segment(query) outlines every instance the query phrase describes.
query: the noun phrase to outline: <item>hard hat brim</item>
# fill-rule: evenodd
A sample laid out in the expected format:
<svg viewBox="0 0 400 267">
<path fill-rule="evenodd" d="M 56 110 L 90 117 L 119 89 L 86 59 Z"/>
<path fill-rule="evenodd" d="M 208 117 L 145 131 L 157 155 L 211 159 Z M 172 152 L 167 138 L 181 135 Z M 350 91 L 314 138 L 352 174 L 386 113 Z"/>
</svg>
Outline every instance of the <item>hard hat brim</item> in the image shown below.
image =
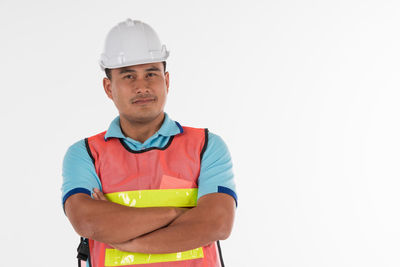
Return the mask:
<svg viewBox="0 0 400 267">
<path fill-rule="evenodd" d="M 163 58 L 151 59 L 142 60 L 126 62 L 124 64 L 112 65 L 106 66 L 108 65 L 103 64 L 103 63 L 101 60 L 99 63 L 102 71 L 103 71 L 107 68 L 108 69 L 115 69 L 130 66 L 145 64 L 153 63 L 162 62 L 167 60 L 168 56 L 167 56 Z"/>
</svg>

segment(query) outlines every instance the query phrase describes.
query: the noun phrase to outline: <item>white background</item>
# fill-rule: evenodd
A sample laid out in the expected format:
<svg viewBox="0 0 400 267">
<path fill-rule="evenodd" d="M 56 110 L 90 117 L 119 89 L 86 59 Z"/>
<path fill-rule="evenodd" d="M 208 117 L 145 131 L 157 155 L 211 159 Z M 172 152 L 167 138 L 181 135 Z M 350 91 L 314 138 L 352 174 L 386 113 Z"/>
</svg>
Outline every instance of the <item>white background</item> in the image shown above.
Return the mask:
<svg viewBox="0 0 400 267">
<path fill-rule="evenodd" d="M 400 3 L 396 1 L 340 0 L 328 1 L 11 1 L 0 0 L 0 90 L 1 138 L 0 249 L 1 266 L 74 266 L 78 238 L 62 211 L 60 197 L 62 159 L 68 147 L 80 139 L 105 130 L 118 111 L 104 93 L 101 82 L 103 76 L 97 63 L 107 31 L 117 23 L 129 17 L 145 21 L 155 28 L 171 53 L 167 68 L 170 72 L 171 86 L 166 110 L 172 118 L 186 125 L 207 128 L 223 137 L 230 149 L 234 162 L 239 201 L 234 231 L 229 239 L 221 243 L 227 267 L 260 266 L 300 266 L 309 267 L 332 266 L 399 266 L 400 234 L 399 195 L 400 128 L 399 124 L 400 22 Z"/>
</svg>

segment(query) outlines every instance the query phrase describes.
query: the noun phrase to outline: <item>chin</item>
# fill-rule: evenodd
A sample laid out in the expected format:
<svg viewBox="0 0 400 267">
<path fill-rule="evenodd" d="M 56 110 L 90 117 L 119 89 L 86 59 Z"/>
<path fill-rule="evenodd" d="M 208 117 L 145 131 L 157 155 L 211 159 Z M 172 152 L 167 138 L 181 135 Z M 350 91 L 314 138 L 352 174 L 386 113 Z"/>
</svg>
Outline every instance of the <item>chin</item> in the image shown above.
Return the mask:
<svg viewBox="0 0 400 267">
<path fill-rule="evenodd" d="M 157 119 L 162 113 L 163 115 L 163 111 L 159 112 L 151 112 L 145 113 L 147 112 L 141 112 L 140 114 L 136 113 L 127 115 L 128 116 L 124 116 L 128 121 L 137 122 L 143 123 L 150 122 Z"/>
</svg>

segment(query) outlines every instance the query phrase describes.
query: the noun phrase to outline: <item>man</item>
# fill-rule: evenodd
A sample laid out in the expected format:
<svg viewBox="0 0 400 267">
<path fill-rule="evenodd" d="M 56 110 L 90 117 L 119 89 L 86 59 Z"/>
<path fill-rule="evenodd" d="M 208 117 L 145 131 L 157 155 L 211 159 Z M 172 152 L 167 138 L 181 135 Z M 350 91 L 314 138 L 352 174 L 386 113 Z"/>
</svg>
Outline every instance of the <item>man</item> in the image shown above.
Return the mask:
<svg viewBox="0 0 400 267">
<path fill-rule="evenodd" d="M 145 23 L 128 19 L 111 29 L 107 36 L 100 64 L 108 77 L 103 79 L 103 86 L 106 94 L 114 103 L 120 114 L 106 131 L 75 143 L 68 150 L 63 161 L 63 203 L 65 212 L 76 232 L 89 240 L 90 256 L 87 264 L 95 267 L 112 266 L 208 266 L 224 266 L 218 240 L 226 239 L 230 234 L 233 224 L 236 201 L 235 185 L 233 179 L 231 158 L 228 149 L 220 137 L 203 129 L 184 127 L 170 118 L 163 110 L 169 89 L 169 74 L 166 70 L 166 60 L 169 54 L 153 29 Z"/>
</svg>

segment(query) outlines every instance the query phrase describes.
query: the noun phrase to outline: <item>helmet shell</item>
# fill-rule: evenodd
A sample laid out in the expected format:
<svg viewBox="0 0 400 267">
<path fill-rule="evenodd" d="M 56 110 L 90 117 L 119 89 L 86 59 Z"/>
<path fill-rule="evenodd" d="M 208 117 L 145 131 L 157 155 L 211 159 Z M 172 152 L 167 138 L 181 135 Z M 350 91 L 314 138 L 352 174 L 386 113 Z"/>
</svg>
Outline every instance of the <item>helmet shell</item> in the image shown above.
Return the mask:
<svg viewBox="0 0 400 267">
<path fill-rule="evenodd" d="M 147 24 L 137 20 L 128 19 L 119 23 L 109 31 L 105 40 L 104 49 L 99 61 L 100 66 L 102 70 L 107 68 L 111 69 L 134 65 L 165 61 L 169 55 L 169 51 L 167 51 L 166 46 L 161 44 L 160 40 L 156 32 Z"/>
</svg>

